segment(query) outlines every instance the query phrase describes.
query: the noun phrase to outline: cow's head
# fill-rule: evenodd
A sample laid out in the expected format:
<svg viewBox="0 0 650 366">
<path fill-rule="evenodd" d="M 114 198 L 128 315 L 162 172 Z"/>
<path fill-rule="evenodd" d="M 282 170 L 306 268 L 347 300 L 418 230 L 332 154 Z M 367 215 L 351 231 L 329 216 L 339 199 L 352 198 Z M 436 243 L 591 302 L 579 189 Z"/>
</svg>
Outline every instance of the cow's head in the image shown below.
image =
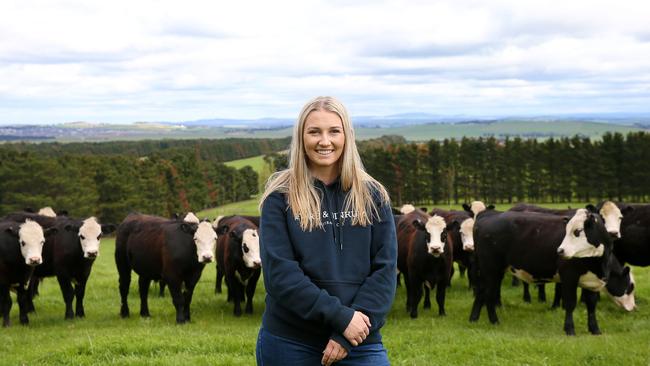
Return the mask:
<svg viewBox="0 0 650 366">
<path fill-rule="evenodd" d="M 568 258 L 600 257 L 604 254 L 607 246 L 611 247 L 609 235 L 606 231 L 602 220 L 599 215 L 584 209 L 578 209 L 572 219 L 564 218 L 568 220 L 565 230 L 565 236 L 557 252 L 562 258 Z"/>
<path fill-rule="evenodd" d="M 57 216 L 53 209 L 51 207 L 47 206 L 42 208 L 38 211 L 38 215 L 50 217 L 55 217 Z"/>
<path fill-rule="evenodd" d="M 183 221 L 190 223 L 194 223 L 199 224 L 201 220 L 193 213 L 191 212 L 189 212 L 184 216 Z"/>
<path fill-rule="evenodd" d="M 622 273 L 611 272 L 606 287 L 607 292 L 617 305 L 623 308 L 627 311 L 631 311 L 636 308 L 634 295 L 635 285 L 634 277 L 630 271 L 630 267 L 627 266 L 623 268 Z"/>
<path fill-rule="evenodd" d="M 209 221 L 203 221 L 197 224 L 195 223 L 188 223 L 184 222 L 180 225 L 182 230 L 193 235 L 193 239 L 197 250 L 197 259 L 199 263 L 209 263 L 213 261 L 215 257 L 217 234 Z"/>
<path fill-rule="evenodd" d="M 464 251 L 470 252 L 474 251 L 474 243 L 473 236 L 474 218 L 468 218 L 463 221 L 460 225 L 460 229 L 461 239 Z"/>
<path fill-rule="evenodd" d="M 400 209 L 400 213 L 404 215 L 405 215 L 411 212 L 415 211 L 415 207 L 411 204 L 404 204 Z"/>
<path fill-rule="evenodd" d="M 466 203 L 462 205 L 463 209 L 470 214 L 470 217 L 475 218 L 481 212 L 486 210 L 487 209 L 495 209 L 494 205 L 491 205 L 487 206 L 481 201 L 473 201 L 470 205 L 466 204 Z"/>
<path fill-rule="evenodd" d="M 81 247 L 83 252 L 84 258 L 90 259 L 94 259 L 99 256 L 100 243 L 102 235 L 109 234 L 116 230 L 115 225 L 110 224 L 100 225 L 95 217 L 89 217 L 79 224 L 67 224 L 64 228 L 68 231 L 75 232 L 78 236 Z"/>
<path fill-rule="evenodd" d="M 597 208 L 591 205 L 586 206 L 590 211 L 597 212 L 600 214 L 604 221 L 605 227 L 608 233 L 614 238 L 621 238 L 620 230 L 621 222 L 623 218 L 623 213 L 616 204 L 610 201 L 605 201 Z"/>
<path fill-rule="evenodd" d="M 413 224 L 417 229 L 426 232 L 427 252 L 435 257 L 438 257 L 444 253 L 444 248 L 447 241 L 447 231 L 458 227 L 458 223 L 454 221 L 448 226 L 442 217 L 435 215 L 427 220 L 426 224 L 424 224 L 418 219 L 414 220 Z"/>
<path fill-rule="evenodd" d="M 258 235 L 257 230 L 248 228 L 242 234 L 242 247 L 243 259 L 246 267 L 253 268 L 261 268 L 261 261 L 259 239 Z"/>
<path fill-rule="evenodd" d="M 31 266 L 35 266 L 42 263 L 42 251 L 46 236 L 56 233 L 56 228 L 50 228 L 44 232 L 41 226 L 37 222 L 27 219 L 24 223 L 20 224 L 17 228 L 12 226 L 7 228 L 6 231 L 17 238 L 20 246 L 21 255 L 23 256 L 27 265 Z"/>
</svg>

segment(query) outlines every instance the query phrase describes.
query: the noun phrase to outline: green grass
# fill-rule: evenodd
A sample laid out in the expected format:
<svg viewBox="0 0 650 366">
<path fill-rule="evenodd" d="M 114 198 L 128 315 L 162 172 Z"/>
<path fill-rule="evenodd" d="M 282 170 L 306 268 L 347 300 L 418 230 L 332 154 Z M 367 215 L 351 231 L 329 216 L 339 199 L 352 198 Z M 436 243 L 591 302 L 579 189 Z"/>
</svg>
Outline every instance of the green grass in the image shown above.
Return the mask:
<svg viewBox="0 0 650 366">
<path fill-rule="evenodd" d="M 228 204 L 220 206 L 210 209 L 201 211 L 196 214 L 200 217 L 204 217 L 215 218 L 220 215 L 225 215 L 223 216 L 232 215 L 259 215 L 258 207 L 259 201 L 258 197 L 252 199 Z"/>
<path fill-rule="evenodd" d="M 256 313 L 236 318 L 232 315 L 232 304 L 226 303 L 226 293 L 214 295 L 215 264 L 207 266 L 196 289 L 192 306 L 192 323 L 180 326 L 175 325 L 175 313 L 168 294 L 163 298 L 157 297 L 157 286 L 152 286 L 150 297 L 151 319 L 139 318 L 139 298 L 137 292 L 137 275 L 133 275 L 129 300 L 132 316 L 121 320 L 117 275 L 113 259 L 114 239 L 107 238 L 102 241 L 101 254 L 94 266 L 86 293 L 86 319 L 63 320 L 64 307 L 57 281 L 50 277 L 41 285 L 41 295 L 35 299 L 37 314 L 31 314 L 29 326 L 20 326 L 15 295 L 11 315 L 12 327 L 0 329 L 0 365 L 79 365 L 102 364 L 125 365 L 250 365 L 254 364 L 254 347 L 264 305 L 264 289 L 260 280 L 254 304 Z M 435 296 L 432 310 L 423 310 L 421 303 L 419 319 L 411 320 L 405 310 L 405 288 L 400 286 L 386 326 L 382 332 L 393 365 L 617 365 L 646 365 L 650 363 L 650 269 L 634 267 L 637 286 L 637 312 L 626 313 L 618 308 L 604 295 L 599 305 L 597 315 L 603 336 L 592 336 L 587 331 L 585 307 L 580 304 L 574 315 L 577 337 L 566 337 L 562 331 L 564 311 L 549 310 L 549 304 L 523 302 L 521 288 L 512 288 L 507 276 L 503 288 L 503 307 L 498 310 L 500 326 L 490 325 L 484 309 L 477 324 L 468 321 L 472 300 L 465 278 L 460 278 L 457 271 L 447 294 L 447 317 L 438 317 Z M 256 199 L 238 204 L 242 210 L 255 205 Z M 236 205 L 228 205 L 227 209 L 235 209 Z"/>
<path fill-rule="evenodd" d="M 235 160 L 224 163 L 225 165 L 239 169 L 245 166 L 249 166 L 255 171 L 259 174 L 265 166 L 265 163 L 263 159 L 265 155 L 261 155 L 257 156 L 248 158 Z"/>
</svg>

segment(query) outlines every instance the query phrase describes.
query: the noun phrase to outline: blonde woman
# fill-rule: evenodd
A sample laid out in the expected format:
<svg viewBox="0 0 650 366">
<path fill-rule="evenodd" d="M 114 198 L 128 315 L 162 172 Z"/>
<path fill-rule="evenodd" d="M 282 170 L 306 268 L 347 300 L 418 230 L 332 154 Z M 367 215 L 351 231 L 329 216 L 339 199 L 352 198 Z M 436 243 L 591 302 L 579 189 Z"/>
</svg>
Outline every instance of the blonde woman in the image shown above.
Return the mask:
<svg viewBox="0 0 650 366">
<path fill-rule="evenodd" d="M 355 143 L 354 132 L 345 107 L 333 97 L 318 97 L 304 105 L 294 129 L 288 168 L 270 177 L 260 203 L 261 212 L 260 241 L 266 297 L 266 306 L 256 348 L 257 361 L 259 365 L 348 365 L 388 365 L 387 353 L 383 346 L 380 332 L 393 301 L 396 283 L 396 262 L 397 248 L 395 228 L 387 193 L 383 186 L 364 171 Z"/>
</svg>

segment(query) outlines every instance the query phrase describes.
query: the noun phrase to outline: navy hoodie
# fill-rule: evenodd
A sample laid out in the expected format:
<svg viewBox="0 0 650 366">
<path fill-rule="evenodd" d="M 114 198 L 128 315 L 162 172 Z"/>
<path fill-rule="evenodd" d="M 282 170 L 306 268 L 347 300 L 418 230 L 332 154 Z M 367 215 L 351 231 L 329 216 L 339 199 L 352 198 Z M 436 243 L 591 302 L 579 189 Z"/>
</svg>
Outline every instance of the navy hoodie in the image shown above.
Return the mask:
<svg viewBox="0 0 650 366">
<path fill-rule="evenodd" d="M 394 221 L 389 204 L 376 200 L 380 215 L 368 226 L 352 225 L 352 219 L 357 213 L 343 210 L 346 193 L 342 191 L 339 180 L 327 186 L 315 179 L 314 184 L 321 193 L 321 220 L 323 227 L 304 232 L 288 205 L 286 195 L 278 192 L 271 193 L 265 200 L 262 207 L 260 231 L 261 258 L 266 292 L 266 307 L 263 317 L 263 328 L 273 334 L 324 349 L 329 339 L 334 339 L 349 351 L 353 347 L 343 335 L 355 311 L 360 311 L 369 317 L 371 324 L 370 333 L 363 344 L 381 342 L 380 328 L 384 325 L 386 316 L 390 309 L 395 295 L 397 245 Z"/>
</svg>

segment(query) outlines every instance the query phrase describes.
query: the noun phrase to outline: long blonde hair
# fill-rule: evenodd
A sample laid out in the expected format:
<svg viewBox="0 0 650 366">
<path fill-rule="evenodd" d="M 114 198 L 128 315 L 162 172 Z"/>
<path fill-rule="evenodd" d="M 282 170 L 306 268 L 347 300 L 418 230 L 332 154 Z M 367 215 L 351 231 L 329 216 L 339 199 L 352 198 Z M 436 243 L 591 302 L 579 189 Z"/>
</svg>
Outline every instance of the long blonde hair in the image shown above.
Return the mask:
<svg viewBox="0 0 650 366">
<path fill-rule="evenodd" d="M 310 101 L 304 106 L 294 127 L 289 159 L 289 169 L 277 172 L 268 179 L 265 189 L 260 201 L 260 210 L 267 196 L 276 191 L 287 194 L 289 206 L 300 223 L 301 228 L 305 231 L 310 231 L 317 227 L 321 227 L 320 206 L 321 197 L 313 183 L 313 178 L 309 170 L 304 144 L 303 133 L 305 122 L 309 114 L 314 111 L 321 110 L 335 113 L 340 117 L 343 127 L 345 140 L 343 153 L 339 160 L 340 182 L 343 191 L 347 192 L 344 204 L 344 211 L 354 211 L 358 214 L 352 217 L 352 224 L 364 226 L 372 223 L 373 218 L 378 218 L 379 214 L 377 205 L 373 197 L 373 191 L 377 193 L 379 199 L 383 202 L 388 203 L 390 199 L 388 193 L 381 184 L 365 172 L 355 141 L 354 131 L 346 109 L 338 100 L 332 97 L 317 97 Z"/>
</svg>

